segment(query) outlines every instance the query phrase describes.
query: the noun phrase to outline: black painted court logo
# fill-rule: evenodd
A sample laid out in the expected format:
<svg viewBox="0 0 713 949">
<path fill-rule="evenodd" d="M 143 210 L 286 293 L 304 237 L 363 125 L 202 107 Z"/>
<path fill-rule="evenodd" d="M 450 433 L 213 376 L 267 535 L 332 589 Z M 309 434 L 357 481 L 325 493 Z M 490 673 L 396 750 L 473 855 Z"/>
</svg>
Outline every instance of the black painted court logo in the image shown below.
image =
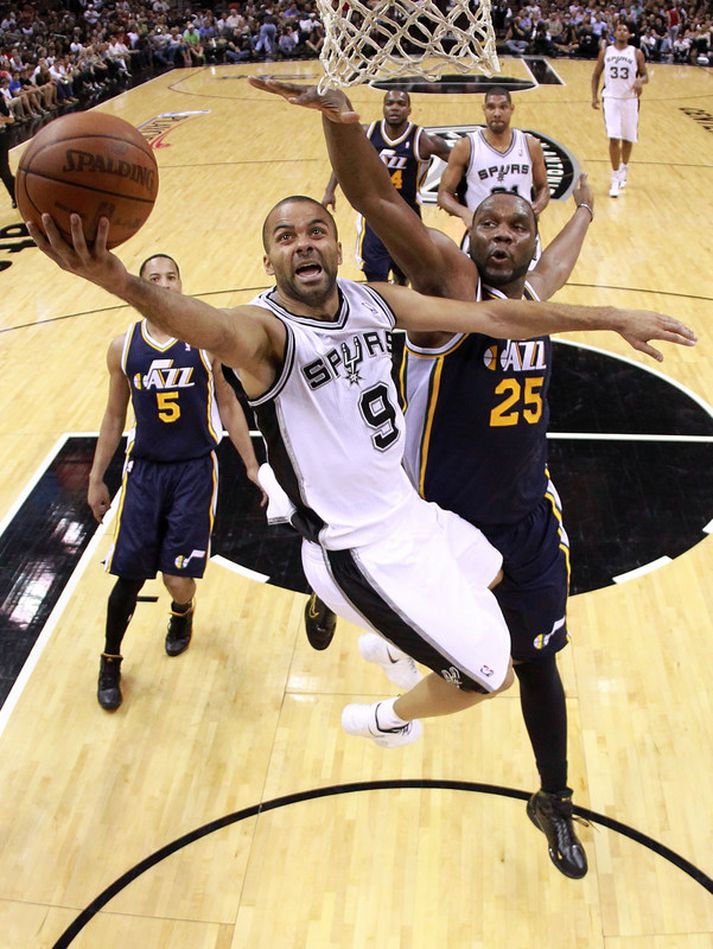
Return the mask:
<svg viewBox="0 0 713 949">
<path fill-rule="evenodd" d="M 0 252 L 2 255 L 0 258 L 0 272 L 7 270 L 12 266 L 13 260 L 6 257 L 5 254 L 11 257 L 26 249 L 35 247 L 35 243 L 29 235 L 26 225 L 23 223 L 17 223 L 0 228 Z"/>
<path fill-rule="evenodd" d="M 691 118 L 707 131 L 713 132 L 713 114 L 703 109 L 689 108 L 682 108 L 679 110 Z"/>
<path fill-rule="evenodd" d="M 538 139 L 542 147 L 551 197 L 555 200 L 564 200 L 569 197 L 580 173 L 576 158 L 566 147 L 538 130 L 524 129 L 527 133 Z M 429 168 L 426 179 L 420 193 L 423 204 L 436 204 L 438 189 L 441 177 L 446 165 L 440 158 L 434 157 Z M 485 126 L 481 125 L 426 127 L 425 132 L 439 135 L 447 141 L 451 147 L 463 136 Z"/>
<path fill-rule="evenodd" d="M 665 566 L 713 533 L 713 407 L 653 367 L 588 346 L 555 340 L 550 396 L 549 469 L 563 503 L 565 524 L 572 548 L 571 593 L 578 594 L 621 583 Z M 247 575 L 299 592 L 308 591 L 300 560 L 300 537 L 287 525 L 267 527 L 257 491 L 252 487 L 233 448 L 226 440 L 220 446 L 221 482 L 212 551 Z M 396 364 L 400 362 L 403 335 L 397 332 L 393 340 Z M 256 451 L 263 451 L 256 438 Z"/>
</svg>

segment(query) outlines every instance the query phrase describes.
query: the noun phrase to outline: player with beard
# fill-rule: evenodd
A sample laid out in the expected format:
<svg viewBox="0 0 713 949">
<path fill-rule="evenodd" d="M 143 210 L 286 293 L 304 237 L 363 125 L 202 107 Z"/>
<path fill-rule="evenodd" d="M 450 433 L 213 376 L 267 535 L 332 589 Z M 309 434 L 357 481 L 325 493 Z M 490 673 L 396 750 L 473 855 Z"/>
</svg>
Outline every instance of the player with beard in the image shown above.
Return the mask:
<svg viewBox="0 0 713 949">
<path fill-rule="evenodd" d="M 489 586 L 499 579 L 501 556 L 479 531 L 460 517 L 418 497 L 403 468 L 404 423 L 391 373 L 391 334 L 396 325 L 410 332 L 484 333 L 497 338 L 524 338 L 553 331 L 616 329 L 637 349 L 661 358 L 647 341 L 654 338 L 692 345 L 695 335 L 675 320 L 655 313 L 506 300 L 481 302 L 434 299 L 393 284 L 364 285 L 336 277 L 342 254 L 333 217 L 313 198 L 293 196 L 277 203 L 263 224 L 264 268 L 277 284 L 247 304 L 223 311 L 129 275 L 121 260 L 106 249 L 110 221 L 101 217 L 93 247 L 87 246 L 79 214 L 71 214 L 72 246 L 66 243 L 49 215 L 42 216 L 42 229 L 28 221 L 28 230 L 40 249 L 64 270 L 77 274 L 121 298 L 166 333 L 212 352 L 223 364 L 237 369 L 267 444 L 268 456 L 279 484 L 293 506 L 291 522 L 303 537 L 302 558 L 308 580 L 326 604 L 350 621 L 369 626 L 432 671 L 406 694 L 371 704 L 349 704 L 341 714 L 344 731 L 392 748 L 417 739 L 421 717 L 454 714 L 508 688 L 513 680 L 508 629 Z M 359 129 L 353 129 L 386 179 L 389 192 L 392 188 L 387 172 Z"/>
<path fill-rule="evenodd" d="M 550 337 L 537 335 L 524 344 L 491 334 L 415 333 L 409 330 L 400 377 L 406 424 L 405 468 L 421 495 L 475 524 L 503 555 L 504 580 L 493 590 L 508 624 L 514 668 L 520 684 L 521 706 L 542 784 L 528 802 L 527 812 L 534 824 L 546 834 L 551 861 L 565 875 L 579 879 L 587 873 L 586 855 L 573 827 L 572 796 L 567 773 L 567 715 L 564 691 L 555 656 L 567 643 L 566 606 L 569 576 L 569 543 L 563 522 L 559 497 L 547 471 L 548 388 L 553 363 Z M 319 98 L 315 90 L 274 82 L 251 81 L 256 87 L 283 95 L 294 103 L 323 109 L 325 133 L 333 168 L 349 202 L 370 221 L 417 290 L 437 296 L 464 299 L 547 299 L 565 284 L 574 266 L 593 216 L 593 196 L 583 175 L 574 193 L 575 209 L 569 222 L 544 252 L 533 270 L 528 271 L 535 249 L 537 227 L 533 205 L 514 193 L 498 192 L 487 197 L 474 212 L 468 257 L 447 236 L 422 224 L 401 201 L 357 128 L 347 120 L 354 116 L 344 95 L 335 91 Z M 410 663 L 393 647 L 367 632 L 358 643 L 363 656 L 378 663 L 392 680 L 404 686 L 411 681 Z M 336 621 L 323 604 L 313 602 L 313 635 L 322 632 L 321 648 L 327 647 Z"/>
</svg>

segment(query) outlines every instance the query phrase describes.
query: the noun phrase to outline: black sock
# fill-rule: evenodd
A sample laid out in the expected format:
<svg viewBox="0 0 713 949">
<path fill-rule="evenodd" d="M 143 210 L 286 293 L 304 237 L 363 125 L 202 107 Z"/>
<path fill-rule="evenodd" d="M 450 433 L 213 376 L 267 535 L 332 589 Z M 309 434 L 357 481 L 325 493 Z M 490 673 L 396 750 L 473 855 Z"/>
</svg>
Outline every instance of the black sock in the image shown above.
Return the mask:
<svg viewBox="0 0 713 949">
<path fill-rule="evenodd" d="M 567 787 L 567 715 L 564 691 L 554 655 L 541 660 L 516 664 L 514 670 L 520 683 L 521 707 L 540 776 L 542 790 L 551 793 L 562 791 Z"/>
<path fill-rule="evenodd" d="M 191 598 L 187 603 L 183 604 L 179 604 L 174 600 L 172 600 L 171 607 L 171 612 L 179 614 L 186 614 L 191 610 L 193 601 Z"/>
<path fill-rule="evenodd" d="M 133 614 L 139 593 L 145 581 L 119 578 L 112 590 L 108 599 L 108 603 L 105 636 L 105 653 L 112 655 L 119 655 L 123 638 Z"/>
</svg>

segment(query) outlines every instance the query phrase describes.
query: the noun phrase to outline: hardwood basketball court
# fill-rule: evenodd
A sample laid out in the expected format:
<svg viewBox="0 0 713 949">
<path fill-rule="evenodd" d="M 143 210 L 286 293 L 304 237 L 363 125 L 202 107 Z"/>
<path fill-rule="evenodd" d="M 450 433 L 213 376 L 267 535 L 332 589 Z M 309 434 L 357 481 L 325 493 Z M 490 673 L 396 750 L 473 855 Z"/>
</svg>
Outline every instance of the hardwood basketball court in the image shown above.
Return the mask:
<svg viewBox="0 0 713 949">
<path fill-rule="evenodd" d="M 100 568 L 111 534 L 102 527 L 90 543 L 0 714 L 3 775 L 0 941 L 8 949 L 51 946 L 216 949 L 244 947 L 447 947 L 451 949 L 704 949 L 713 945 L 713 779 L 710 741 L 713 511 L 707 512 L 708 532 L 658 569 L 572 597 L 568 621 L 575 638 L 560 660 L 568 698 L 570 779 L 579 805 L 623 826 L 580 828 L 591 870 L 580 883 L 565 879 L 550 865 L 544 840 L 525 816 L 524 799 L 537 783 L 515 689 L 469 714 L 426 722 L 422 741 L 391 752 L 342 734 L 338 720 L 344 703 L 389 694 L 380 672 L 359 658 L 355 630 L 342 623 L 328 652 L 312 652 L 301 629 L 305 597 L 213 563 L 199 587 L 196 636 L 187 654 L 170 660 L 162 650 L 168 600 L 158 580 L 142 590 L 160 601 L 140 604 L 124 643 L 124 705 L 111 716 L 96 705 L 96 679 L 110 579 Z M 713 396 L 713 247 L 712 72 L 692 67 L 652 66 L 626 193 L 609 200 L 607 146 L 601 115 L 590 108 L 591 62 L 555 61 L 562 83 L 515 93 L 515 126 L 538 130 L 566 147 L 589 174 L 596 194 L 595 221 L 563 301 L 661 309 L 694 326 L 700 341 L 694 350 L 666 348 L 661 374 L 709 415 Z M 184 290 L 224 307 L 247 301 L 269 282 L 262 268 L 261 225 L 268 208 L 288 193 L 322 196 L 329 169 L 318 116 L 252 90 L 245 80 L 255 66 L 173 71 L 99 106 L 141 127 L 153 120 L 162 187 L 147 225 L 118 252 L 131 269 L 155 249 L 170 253 L 182 265 Z M 58 271 L 34 247 L 12 252 L 22 238 L 3 231 L 1 283 L 2 391 L 0 514 L 4 530 L 65 434 L 97 432 L 106 396 L 105 348 L 134 316 L 100 290 Z M 412 118 L 425 127 L 479 123 L 481 94 L 414 94 Z M 712 435 L 681 431 L 665 435 L 680 492 L 670 505 L 688 504 L 680 446 L 694 442 L 710 467 Z M 647 362 L 613 334 L 580 335 L 572 340 L 643 366 Z M 353 259 L 354 216 L 340 193 L 336 212 L 345 252 L 344 277 L 359 277 Z M 359 86 L 350 97 L 365 121 L 380 116 L 381 90 Z M 567 201 L 551 203 L 541 219 L 544 244 L 572 213 Z M 16 629 L 52 578 L 38 574 L 8 628 Z M 316 63 L 264 65 L 259 71 L 316 79 Z M 425 220 L 459 238 L 459 225 L 429 205 Z M 125 885 L 84 918 L 79 915 L 126 873 Z M 141 872 L 143 860 L 186 835 L 182 845 Z M 524 61 L 504 60 L 503 74 L 529 80 Z M 602 510 L 597 533 L 617 534 L 611 510 Z M 58 493 L 81 484 L 82 468 L 60 478 Z M 26 545 L 37 544 L 44 516 L 38 508 Z M 19 223 L 3 202 L 0 229 Z M 204 835 L 193 832 L 226 818 Z"/>
</svg>

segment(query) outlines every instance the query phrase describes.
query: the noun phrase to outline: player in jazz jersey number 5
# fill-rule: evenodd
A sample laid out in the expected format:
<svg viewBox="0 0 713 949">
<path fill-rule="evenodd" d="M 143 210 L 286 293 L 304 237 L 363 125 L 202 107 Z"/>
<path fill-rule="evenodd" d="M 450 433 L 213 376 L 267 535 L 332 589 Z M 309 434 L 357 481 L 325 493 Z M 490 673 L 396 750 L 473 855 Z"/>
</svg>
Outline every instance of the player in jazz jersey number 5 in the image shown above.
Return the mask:
<svg viewBox="0 0 713 949">
<path fill-rule="evenodd" d="M 219 362 L 206 352 L 169 335 L 148 320 L 140 320 L 110 344 L 107 359 L 110 381 L 109 395 L 89 478 L 88 501 L 98 522 L 110 507 L 110 495 L 103 476 L 121 440 L 130 400 L 136 422 L 128 440 L 114 540 L 105 569 L 118 578 L 108 599 L 104 650 L 99 663 L 98 702 L 106 710 L 113 711 L 123 702 L 120 684 L 121 644 L 144 582 L 160 571 L 173 603 L 164 645 L 168 656 L 177 656 L 188 647 L 192 633 L 196 579 L 204 576 L 217 497 L 218 467 L 215 451 L 225 428 L 242 458 L 250 479 L 257 484 L 257 464 L 243 410 L 223 375 Z M 139 275 L 145 281 L 180 294 L 182 287 L 178 264 L 168 255 L 157 254 L 143 262 Z"/>
</svg>

